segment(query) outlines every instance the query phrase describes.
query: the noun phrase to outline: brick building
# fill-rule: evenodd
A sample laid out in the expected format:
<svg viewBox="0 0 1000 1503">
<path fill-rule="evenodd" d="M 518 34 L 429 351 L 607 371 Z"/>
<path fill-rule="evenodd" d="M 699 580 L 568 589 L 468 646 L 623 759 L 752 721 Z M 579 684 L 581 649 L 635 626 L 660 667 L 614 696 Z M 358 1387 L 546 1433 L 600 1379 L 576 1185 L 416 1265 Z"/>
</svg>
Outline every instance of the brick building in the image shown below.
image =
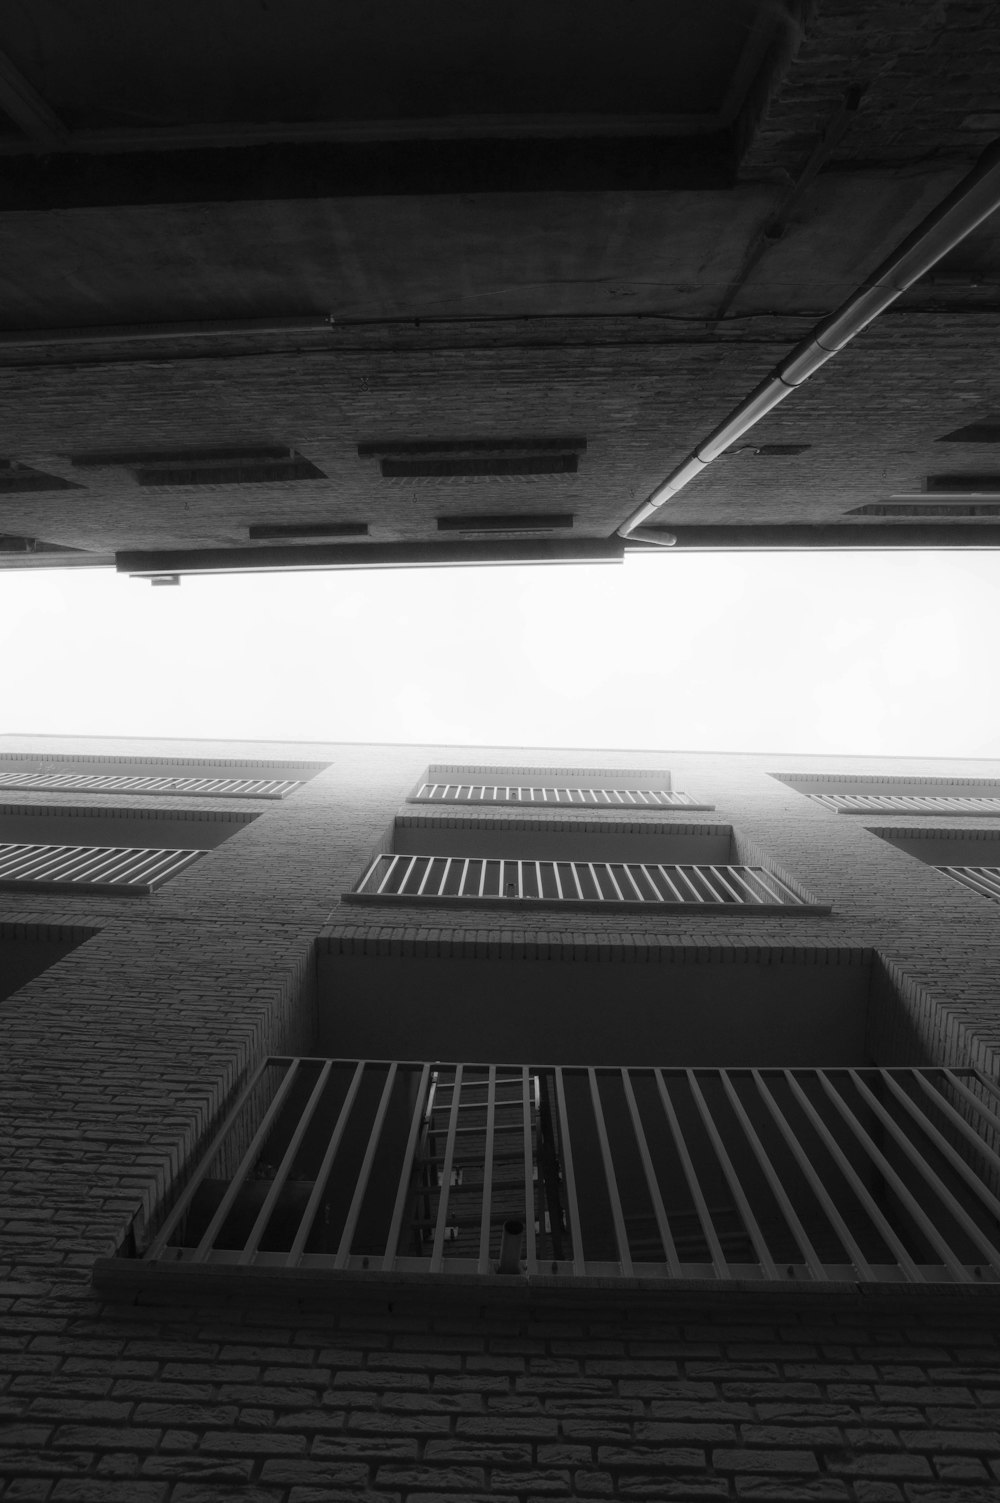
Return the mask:
<svg viewBox="0 0 1000 1503">
<path fill-rule="evenodd" d="M 843 1499 L 847 1503 L 986 1503 L 1000 1480 L 997 951 L 1000 946 L 1000 763 L 400 746 L 152 742 L 6 736 L 0 742 L 1 1107 L 6 1164 L 0 1274 L 0 1499 L 172 1503 L 452 1499 Z"/>
<path fill-rule="evenodd" d="M 6 187 L 0 210 L 0 561 L 9 566 L 103 564 L 134 573 L 623 556 L 622 525 L 826 316 L 851 296 L 965 179 L 1000 131 L 995 92 L 1000 22 L 995 0 L 683 0 L 631 0 L 626 7 L 568 0 L 510 9 L 383 0 L 292 0 L 278 8 L 168 0 L 153 8 L 109 0 L 86 23 L 56 0 L 38 0 L 0 20 L 0 146 Z M 997 286 L 1000 258 L 996 214 L 977 223 L 862 335 L 657 512 L 649 527 L 685 547 L 996 546 L 1000 530 Z"/>
</svg>

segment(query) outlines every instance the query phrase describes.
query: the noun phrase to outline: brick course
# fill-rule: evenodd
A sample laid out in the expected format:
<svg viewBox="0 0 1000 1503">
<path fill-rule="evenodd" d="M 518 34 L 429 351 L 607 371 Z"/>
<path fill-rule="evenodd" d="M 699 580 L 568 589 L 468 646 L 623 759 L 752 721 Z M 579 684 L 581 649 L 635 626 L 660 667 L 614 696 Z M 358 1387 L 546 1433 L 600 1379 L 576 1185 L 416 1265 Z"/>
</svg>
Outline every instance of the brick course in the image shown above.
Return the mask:
<svg viewBox="0 0 1000 1503">
<path fill-rule="evenodd" d="M 158 1209 L 250 1066 L 270 1050 L 309 1050 L 317 1007 L 315 950 L 475 951 L 546 956 L 545 965 L 604 965 L 615 988 L 628 985 L 628 968 L 746 961 L 873 964 L 873 1053 L 991 1063 L 1000 1044 L 995 997 L 1000 911 L 869 832 L 868 825 L 900 828 L 900 817 L 839 817 L 768 775 L 777 771 L 904 771 L 902 762 L 884 760 L 344 746 L 308 748 L 330 768 L 249 826 L 146 902 L 5 892 L 0 907 L 5 932 L 42 925 L 85 939 L 76 950 L 1 1004 L 6 1219 L 0 1232 L 0 1499 L 156 1499 L 171 1503 L 227 1497 L 297 1503 L 320 1498 L 610 1498 L 841 1498 L 856 1503 L 986 1499 L 1000 1477 L 1000 1325 L 990 1298 L 846 1297 L 669 1292 L 642 1305 L 598 1294 L 575 1304 L 553 1294 L 503 1306 L 482 1299 L 354 1297 L 339 1307 L 329 1295 L 274 1289 L 203 1294 L 151 1286 L 116 1299 L 91 1288 L 91 1269 Z M 675 785 L 717 804 L 705 822 L 726 823 L 835 905 L 830 917 L 557 914 L 465 909 L 343 907 L 337 901 L 427 765 L 451 762 L 670 768 Z M 558 809 L 539 819 L 593 822 L 593 811 Z M 967 762 L 961 775 L 996 776 L 996 763 Z M 669 826 L 674 816 L 657 808 L 633 822 Z M 944 775 L 948 764 L 912 761 L 904 770 Z M 101 748 L 52 739 L 49 750 Z M 497 808 L 492 817 L 514 823 L 524 812 Z M 193 742 L 178 754 L 212 754 Z"/>
</svg>

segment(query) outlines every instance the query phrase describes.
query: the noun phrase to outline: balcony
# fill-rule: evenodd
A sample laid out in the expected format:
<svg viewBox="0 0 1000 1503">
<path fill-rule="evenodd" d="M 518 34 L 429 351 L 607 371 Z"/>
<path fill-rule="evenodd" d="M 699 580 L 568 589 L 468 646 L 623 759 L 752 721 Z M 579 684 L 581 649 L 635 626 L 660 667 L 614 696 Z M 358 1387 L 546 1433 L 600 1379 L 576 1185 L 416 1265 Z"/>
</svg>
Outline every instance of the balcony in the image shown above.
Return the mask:
<svg viewBox="0 0 1000 1503">
<path fill-rule="evenodd" d="M 105 774 L 90 772 L 24 772 L 13 770 L 0 772 L 0 789 L 40 792 L 115 794 L 143 794 L 279 799 L 301 786 L 301 780 L 265 778 L 205 777 L 128 774 Z"/>
<path fill-rule="evenodd" d="M 0 890 L 19 890 L 27 886 L 40 891 L 70 889 L 76 892 L 111 892 L 127 895 L 147 895 L 198 860 L 204 851 L 149 848 L 0 843 Z"/>
<path fill-rule="evenodd" d="M 800 772 L 771 774 L 775 779 L 833 812 L 844 814 L 898 814 L 970 816 L 1000 815 L 1000 780 L 980 777 L 948 777 L 913 774 Z"/>
<path fill-rule="evenodd" d="M 444 782 L 423 782 L 409 802 L 468 803 L 480 805 L 503 805 L 507 804 L 599 808 L 635 808 L 648 807 L 705 810 L 714 806 L 698 803 L 688 794 L 667 789 L 587 787 Z"/>
<path fill-rule="evenodd" d="M 836 812 L 844 814 L 899 813 L 930 815 L 1000 815 L 1000 796 L 970 796 L 935 794 L 931 795 L 874 793 L 844 793 L 814 793 L 809 796 L 816 802 Z"/>
<path fill-rule="evenodd" d="M 538 1279 L 568 1287 L 583 1280 L 639 1280 L 658 1287 L 679 1280 L 797 1284 L 976 1284 L 1000 1281 L 999 1090 L 976 1071 L 929 1068 L 752 1069 L 455 1065 L 276 1057 L 257 1070 L 158 1232 L 141 1254 L 147 1263 L 337 1274 Z"/>
<path fill-rule="evenodd" d="M 729 864 L 665 864 L 651 862 L 515 859 L 399 853 L 378 854 L 352 892 L 343 895 L 346 902 L 373 899 L 389 902 L 433 901 L 438 904 L 515 902 L 526 906 L 562 904 L 662 911 L 725 908 L 749 908 L 759 912 L 772 912 L 796 907 L 824 913 L 830 910 L 797 893 L 787 882 L 761 867 Z"/>
</svg>

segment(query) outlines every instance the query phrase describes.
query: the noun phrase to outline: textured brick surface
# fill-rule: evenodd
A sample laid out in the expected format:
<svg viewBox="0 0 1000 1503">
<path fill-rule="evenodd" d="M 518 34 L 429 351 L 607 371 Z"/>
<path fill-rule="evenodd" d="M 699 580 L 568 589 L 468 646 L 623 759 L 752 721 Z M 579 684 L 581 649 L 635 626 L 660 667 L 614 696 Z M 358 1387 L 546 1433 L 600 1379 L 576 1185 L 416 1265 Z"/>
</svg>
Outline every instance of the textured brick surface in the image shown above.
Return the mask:
<svg viewBox="0 0 1000 1503">
<path fill-rule="evenodd" d="M 156 1290 L 108 1302 L 90 1288 L 91 1266 L 161 1205 L 248 1068 L 270 1049 L 309 1049 L 315 1022 L 314 954 L 384 950 L 537 955 L 546 966 L 600 965 L 619 996 L 633 968 L 742 963 L 749 954 L 773 963 L 876 964 L 868 1043 L 874 1057 L 992 1061 L 1000 1041 L 995 999 L 1000 911 L 869 832 L 869 825 L 900 829 L 900 816 L 862 820 L 833 814 L 768 774 L 801 770 L 902 771 L 901 763 L 822 759 L 340 745 L 308 749 L 330 767 L 142 905 L 56 895 L 3 895 L 3 933 L 48 926 L 86 941 L 3 1003 L 2 1110 L 7 1162 L 0 1268 L 0 1499 L 150 1499 L 187 1503 L 230 1496 L 281 1503 L 334 1498 L 528 1498 L 842 1500 L 848 1503 L 965 1503 L 992 1495 L 1000 1466 L 1000 1322 L 989 1302 L 884 1306 L 690 1295 L 639 1308 L 599 1296 L 573 1309 L 554 1296 L 507 1309 L 353 1299 L 346 1307 L 273 1291 L 211 1298 Z M 717 805 L 712 815 L 835 906 L 829 917 L 587 915 L 499 910 L 345 907 L 338 903 L 429 762 L 670 768 L 674 785 Z M 963 763 L 961 775 L 997 775 L 996 763 Z M 634 823 L 669 825 L 674 817 L 656 809 Z M 948 765 L 926 761 L 911 770 L 947 776 Z M 560 809 L 541 819 L 593 821 Z M 524 813 L 497 809 L 497 821 L 516 823 Z"/>
</svg>

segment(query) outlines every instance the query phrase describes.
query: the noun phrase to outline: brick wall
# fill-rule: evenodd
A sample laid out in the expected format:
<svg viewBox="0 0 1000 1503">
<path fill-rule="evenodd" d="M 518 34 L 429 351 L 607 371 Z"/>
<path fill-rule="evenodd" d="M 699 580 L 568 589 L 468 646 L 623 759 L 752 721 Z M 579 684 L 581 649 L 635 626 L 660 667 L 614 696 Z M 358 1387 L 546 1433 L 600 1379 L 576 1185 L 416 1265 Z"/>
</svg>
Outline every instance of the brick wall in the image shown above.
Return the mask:
<svg viewBox="0 0 1000 1503">
<path fill-rule="evenodd" d="M 261 1503 L 445 1503 L 483 1503 L 486 1498 L 647 1500 L 758 1499 L 765 1503 L 841 1500 L 856 1503 L 988 1503 L 1000 1484 L 1000 1373 L 996 1320 L 964 1301 L 903 1303 L 873 1310 L 871 1301 L 770 1302 L 742 1294 L 701 1303 L 691 1295 L 640 1308 L 611 1304 L 429 1307 L 357 1301 L 339 1309 L 288 1301 L 185 1297 L 163 1303 L 154 1292 L 139 1304 L 105 1304 L 84 1291 L 58 1306 L 39 1304 L 40 1283 L 2 1284 L 10 1380 L 0 1402 L 8 1422 L 0 1449 L 4 1499 L 110 1503 L 211 1503 L 230 1497 Z"/>
<path fill-rule="evenodd" d="M 85 489 L 6 495 L 5 529 L 66 545 L 99 550 L 246 545 L 250 523 L 349 520 L 370 523 L 372 540 L 385 542 L 433 536 L 438 514 L 572 511 L 579 535 L 606 537 L 780 360 L 821 314 L 860 281 L 862 268 L 838 268 L 817 289 L 801 284 L 804 316 L 771 316 L 773 292 L 767 282 L 748 291 L 752 306 L 735 330 L 711 333 L 688 321 L 582 319 L 540 332 L 529 324 L 491 331 L 449 324 L 446 331 L 398 330 L 387 347 L 383 330 L 351 332 L 350 343 L 332 350 L 104 364 L 81 372 L 77 365 L 0 370 L 0 413 L 12 458 L 85 484 Z M 880 320 L 658 515 L 657 524 L 837 522 L 852 508 L 922 488 L 927 472 L 990 469 L 984 450 L 936 443 L 940 435 L 993 414 L 988 394 L 998 378 L 996 309 L 916 307 L 912 303 Z M 374 463 L 356 456 L 359 442 L 426 434 L 451 438 L 584 433 L 588 445 L 578 475 L 429 487 L 383 481 Z M 67 456 L 88 450 L 235 444 L 262 437 L 296 446 L 330 478 L 296 484 L 186 490 L 137 487 L 125 470 L 74 471 Z M 860 239 L 877 234 L 886 251 L 901 237 L 894 200 L 889 211 L 872 207 Z M 806 454 L 784 458 L 755 456 L 749 448 L 776 443 L 810 444 Z M 777 278 L 800 275 L 779 263 Z"/>
<path fill-rule="evenodd" d="M 820 0 L 788 6 L 793 37 L 785 44 L 785 58 L 742 164 L 745 173 L 766 168 L 799 166 L 851 87 L 863 89 L 860 107 L 833 153 L 833 162 L 926 162 L 931 156 L 973 158 L 996 134 L 996 7 L 992 0 L 927 0 L 907 5 L 895 0 L 880 0 L 860 6 L 850 0 Z"/>
<path fill-rule="evenodd" d="M 0 1407 L 10 1422 L 0 1448 L 6 1499 L 152 1499 L 188 1503 L 229 1496 L 283 1503 L 353 1498 L 618 1497 L 842 1498 L 867 1503 L 986 1499 L 996 1487 L 998 1374 L 993 1303 L 913 1299 L 898 1310 L 874 1302 L 741 1304 L 717 1293 L 703 1312 L 691 1296 L 659 1310 L 604 1306 L 418 1310 L 359 1304 L 322 1312 L 291 1291 L 196 1300 L 192 1293 L 98 1295 L 90 1272 L 161 1206 L 250 1066 L 271 1050 L 308 1050 L 316 1018 L 315 947 L 534 954 L 546 964 L 604 966 L 615 994 L 628 985 L 628 968 L 739 960 L 748 955 L 854 963 L 877 957 L 876 1017 L 885 1051 L 991 1065 L 1000 1042 L 996 995 L 1000 910 L 869 832 L 867 825 L 900 828 L 900 815 L 855 819 L 819 807 L 767 773 L 842 770 L 996 776 L 997 764 L 623 752 L 342 745 L 307 749 L 330 768 L 247 827 L 147 901 L 4 892 L 0 920 L 8 934 L 57 927 L 85 942 L 1 1004 L 0 1112 L 7 1159 L 0 1241 Z M 671 768 L 674 785 L 717 806 L 698 821 L 727 823 L 835 907 L 830 917 L 557 914 L 492 911 L 340 907 L 366 856 L 429 762 Z M 635 823 L 688 823 L 691 816 L 655 808 Z M 100 750 L 100 743 L 45 738 L 48 751 Z M 227 748 L 178 742 L 177 755 L 212 756 Z M 107 751 L 174 751 L 174 746 L 107 743 Z M 307 754 L 301 747 L 266 747 L 268 756 Z M 4 751 L 40 744 L 10 736 Z M 496 809 L 497 819 L 517 821 L 524 811 Z"/>
</svg>

